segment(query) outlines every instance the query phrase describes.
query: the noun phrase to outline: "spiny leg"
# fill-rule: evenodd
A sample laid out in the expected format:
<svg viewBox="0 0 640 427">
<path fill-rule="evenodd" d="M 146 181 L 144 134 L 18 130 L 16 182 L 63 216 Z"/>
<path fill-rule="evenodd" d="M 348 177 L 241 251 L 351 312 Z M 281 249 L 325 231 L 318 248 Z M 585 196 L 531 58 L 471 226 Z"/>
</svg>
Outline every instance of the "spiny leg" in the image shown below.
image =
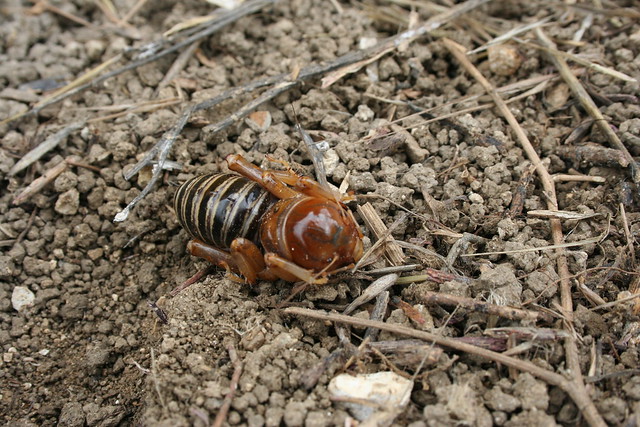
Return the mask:
<svg viewBox="0 0 640 427">
<path fill-rule="evenodd" d="M 252 164 L 239 155 L 229 155 L 226 159 L 230 170 L 234 171 L 247 178 L 261 185 L 276 197 L 283 199 L 294 197 L 299 195 L 299 192 L 292 189 L 283 184 L 280 180 L 275 179 L 271 171 L 266 171 Z"/>
<path fill-rule="evenodd" d="M 314 180 L 305 176 L 301 176 L 290 170 L 285 171 L 269 171 L 275 179 L 284 183 L 292 187 L 296 190 L 308 196 L 324 198 L 333 201 L 340 202 L 342 197 L 327 188 L 324 187 Z"/>
<path fill-rule="evenodd" d="M 286 161 L 272 158 L 269 156 L 266 157 L 272 162 L 280 163 L 286 170 L 269 170 L 275 179 L 290 186 L 296 190 L 308 196 L 325 198 L 331 200 L 341 201 L 342 197 L 328 188 L 309 177 L 297 174 Z"/>
</svg>

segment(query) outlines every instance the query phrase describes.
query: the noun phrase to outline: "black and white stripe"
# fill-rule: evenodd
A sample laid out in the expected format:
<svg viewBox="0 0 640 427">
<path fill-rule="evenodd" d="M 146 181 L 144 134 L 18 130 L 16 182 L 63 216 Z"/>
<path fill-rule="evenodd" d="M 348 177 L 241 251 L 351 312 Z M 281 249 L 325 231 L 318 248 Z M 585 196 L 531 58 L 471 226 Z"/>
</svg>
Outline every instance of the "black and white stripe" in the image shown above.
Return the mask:
<svg viewBox="0 0 640 427">
<path fill-rule="evenodd" d="M 177 191 L 174 198 L 174 207 L 178 220 L 189 235 L 221 249 L 228 249 L 235 238 L 240 237 L 248 238 L 258 244 L 258 235 L 260 220 L 264 213 L 276 202 L 275 198 L 258 184 L 238 175 L 228 174 L 213 174 L 196 177 L 184 183 Z"/>
</svg>

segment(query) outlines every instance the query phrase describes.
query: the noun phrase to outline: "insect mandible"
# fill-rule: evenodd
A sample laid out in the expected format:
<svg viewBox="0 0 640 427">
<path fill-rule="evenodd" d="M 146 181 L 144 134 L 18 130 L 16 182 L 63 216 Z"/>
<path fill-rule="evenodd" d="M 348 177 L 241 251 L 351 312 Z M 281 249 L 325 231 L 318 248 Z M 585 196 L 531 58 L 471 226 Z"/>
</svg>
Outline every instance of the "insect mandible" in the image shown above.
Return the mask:
<svg viewBox="0 0 640 427">
<path fill-rule="evenodd" d="M 241 276 L 252 285 L 259 279 L 268 280 L 302 281 L 314 284 L 326 284 L 326 276 L 343 267 L 356 263 L 363 255 L 362 233 L 351 212 L 337 194 L 308 177 L 298 175 L 291 170 L 264 170 L 252 164 L 239 155 L 231 155 L 226 158 L 229 168 L 240 175 L 222 173 L 198 176 L 187 181 L 179 187 L 174 198 L 174 207 L 179 222 L 192 238 L 186 247 L 190 253 Z"/>
</svg>

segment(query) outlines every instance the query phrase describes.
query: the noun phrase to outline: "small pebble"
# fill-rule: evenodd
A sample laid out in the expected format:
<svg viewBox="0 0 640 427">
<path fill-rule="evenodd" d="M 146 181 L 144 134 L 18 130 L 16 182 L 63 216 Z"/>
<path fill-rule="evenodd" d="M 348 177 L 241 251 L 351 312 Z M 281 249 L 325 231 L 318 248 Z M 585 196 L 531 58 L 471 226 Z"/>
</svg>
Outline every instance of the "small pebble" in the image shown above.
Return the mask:
<svg viewBox="0 0 640 427">
<path fill-rule="evenodd" d="M 490 66 L 491 71 L 498 75 L 507 76 L 514 74 L 520 66 L 522 62 L 522 58 L 515 46 L 507 44 L 502 44 L 498 45 L 495 45 L 488 48 L 489 68 Z"/>
<path fill-rule="evenodd" d="M 13 290 L 11 300 L 13 308 L 17 311 L 21 311 L 25 308 L 33 306 L 35 298 L 35 294 L 30 290 L 26 287 L 22 286 L 16 286 Z"/>
<path fill-rule="evenodd" d="M 61 194 L 56 202 L 55 207 L 56 212 L 62 215 L 74 215 L 78 212 L 79 204 L 79 192 L 74 188 L 73 188 Z"/>
</svg>

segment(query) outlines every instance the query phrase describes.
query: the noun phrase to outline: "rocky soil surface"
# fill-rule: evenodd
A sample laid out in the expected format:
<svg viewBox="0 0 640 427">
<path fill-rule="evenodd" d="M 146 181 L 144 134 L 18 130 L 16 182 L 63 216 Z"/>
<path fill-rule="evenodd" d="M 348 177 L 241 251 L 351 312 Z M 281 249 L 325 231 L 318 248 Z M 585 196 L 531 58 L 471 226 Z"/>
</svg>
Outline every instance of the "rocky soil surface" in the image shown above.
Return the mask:
<svg viewBox="0 0 640 427">
<path fill-rule="evenodd" d="M 449 38 L 471 50 L 512 29 L 548 18 L 544 31 L 561 49 L 583 59 L 569 64 L 631 156 L 640 156 L 640 18 L 634 1 L 560 3 L 507 1 L 490 3 L 406 45 L 402 45 L 324 89 L 319 78 L 308 81 L 258 107 L 271 124 L 244 119 L 215 134 L 210 127 L 256 97 L 258 92 L 245 93 L 192 116 L 168 156 L 183 167 L 169 172 L 123 223 L 113 223 L 114 216 L 142 191 L 152 175 L 148 167 L 128 181 L 122 176 L 174 125 L 187 105 L 209 99 L 235 86 L 334 59 L 398 33 L 447 9 L 449 2 L 348 1 L 284 0 L 240 19 L 200 42 L 169 82 L 165 80 L 180 51 L 95 85 L 29 116 L 0 124 L 0 419 L 4 425 L 210 425 L 221 410 L 237 365 L 243 366 L 225 423 L 232 425 L 340 426 L 355 415 L 329 394 L 329 382 L 337 375 L 393 371 L 414 381 L 409 401 L 394 421 L 396 425 L 475 425 L 484 426 L 583 425 L 585 418 L 565 391 L 534 376 L 474 355 L 445 348 L 431 360 L 433 347 L 413 346 L 413 357 L 367 350 L 364 328 L 354 327 L 342 343 L 332 323 L 283 314 L 283 305 L 342 311 L 376 278 L 367 271 L 389 265 L 382 256 L 359 272 L 340 275 L 330 285 L 308 288 L 292 297 L 295 285 L 277 281 L 250 286 L 227 279 L 220 269 L 171 299 L 167 293 L 207 265 L 186 253 L 187 234 L 180 228 L 171 206 L 176 185 L 197 174 L 227 170 L 224 157 L 236 152 L 263 168 L 279 168 L 281 159 L 306 176 L 315 174 L 309 154 L 294 125 L 327 142 L 324 157 L 330 184 L 347 183 L 358 199 L 351 207 L 369 202 L 403 248 L 406 264 L 419 264 L 408 276 L 436 270 L 449 274 L 448 280 L 423 280 L 392 286 L 385 322 L 510 350 L 515 357 L 571 378 L 564 341 L 567 335 L 576 343 L 588 395 L 609 425 L 636 425 L 640 420 L 640 381 L 638 343 L 640 306 L 628 298 L 640 288 L 636 252 L 640 223 L 638 187 L 626 159 L 588 115 L 530 31 L 521 32 L 516 40 L 467 57 L 499 91 L 554 180 L 559 208 L 574 215 L 559 220 L 565 241 L 575 245 L 565 248 L 571 291 L 564 302 L 550 220 L 545 213 L 549 197 L 516 135 L 481 86 L 450 53 L 442 39 Z M 116 67 L 128 63 L 127 49 L 157 40 L 170 28 L 215 10 L 207 1 L 153 1 L 134 11 L 135 0 L 93 2 L 75 1 L 38 2 L 33 8 L 12 0 L 0 7 L 0 121 L 26 110 L 56 89 L 123 51 Z M 518 320 L 454 305 L 428 303 L 424 296 L 430 291 L 543 313 L 542 321 Z M 14 174 L 11 170 L 25 154 L 58 131 L 78 121 L 82 124 L 30 166 Z M 35 180 L 65 162 L 69 163 L 51 182 L 18 205 L 13 200 Z M 626 80 L 584 65 L 585 60 L 625 74 Z M 170 319 L 163 325 L 148 304 L 155 301 Z M 356 212 L 369 248 L 377 239 Z M 368 319 L 374 300 L 351 314 Z M 406 339 L 394 333 L 380 332 L 377 341 Z M 529 336 L 514 334 L 517 327 L 538 328 Z M 494 328 L 508 328 L 508 339 Z"/>
</svg>

